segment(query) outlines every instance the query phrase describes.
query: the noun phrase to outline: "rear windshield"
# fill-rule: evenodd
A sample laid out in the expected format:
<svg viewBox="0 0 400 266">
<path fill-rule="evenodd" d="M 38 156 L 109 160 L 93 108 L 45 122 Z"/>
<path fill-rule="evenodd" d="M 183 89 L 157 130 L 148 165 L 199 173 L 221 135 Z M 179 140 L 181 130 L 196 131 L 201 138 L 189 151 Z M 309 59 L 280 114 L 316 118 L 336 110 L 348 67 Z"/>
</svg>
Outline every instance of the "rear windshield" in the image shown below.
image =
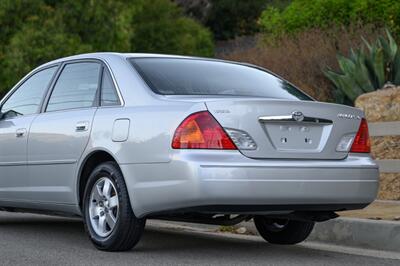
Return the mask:
<svg viewBox="0 0 400 266">
<path fill-rule="evenodd" d="M 308 100 L 313 100 L 311 98 L 287 82 L 265 71 L 256 68 L 233 63 L 209 60 L 170 58 L 136 58 L 130 60 L 135 68 L 153 91 L 158 94 L 167 95 L 209 95 L 263 97 L 281 99 Z"/>
</svg>

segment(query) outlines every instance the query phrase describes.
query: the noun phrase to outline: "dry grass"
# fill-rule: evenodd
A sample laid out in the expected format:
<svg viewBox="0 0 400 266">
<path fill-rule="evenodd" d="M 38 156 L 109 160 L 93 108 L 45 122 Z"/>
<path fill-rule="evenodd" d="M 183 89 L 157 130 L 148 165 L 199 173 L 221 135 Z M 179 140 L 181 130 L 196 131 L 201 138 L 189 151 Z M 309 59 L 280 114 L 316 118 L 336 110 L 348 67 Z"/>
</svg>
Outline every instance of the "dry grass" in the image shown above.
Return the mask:
<svg viewBox="0 0 400 266">
<path fill-rule="evenodd" d="M 375 201 L 370 205 L 366 208 L 361 210 L 348 211 L 340 212 L 339 215 L 342 216 L 347 217 L 367 219 L 382 220 L 391 220 L 400 221 L 400 203 L 391 201 Z"/>
<path fill-rule="evenodd" d="M 361 25 L 357 24 L 344 28 L 332 28 L 328 30 L 315 29 L 303 32 L 296 35 L 289 35 L 273 41 L 265 38 L 259 42 L 258 46 L 244 51 L 238 51 L 227 54 L 219 55 L 219 57 L 230 60 L 252 63 L 266 68 L 285 78 L 315 98 L 322 101 L 332 101 L 334 97 L 332 85 L 325 77 L 322 70 L 328 67 L 338 69 L 336 56 L 338 52 L 347 55 L 351 47 L 355 48 L 361 46 L 362 42 L 361 36 L 370 41 L 374 41 L 380 35 L 384 34 L 384 28 L 368 25 Z"/>
</svg>

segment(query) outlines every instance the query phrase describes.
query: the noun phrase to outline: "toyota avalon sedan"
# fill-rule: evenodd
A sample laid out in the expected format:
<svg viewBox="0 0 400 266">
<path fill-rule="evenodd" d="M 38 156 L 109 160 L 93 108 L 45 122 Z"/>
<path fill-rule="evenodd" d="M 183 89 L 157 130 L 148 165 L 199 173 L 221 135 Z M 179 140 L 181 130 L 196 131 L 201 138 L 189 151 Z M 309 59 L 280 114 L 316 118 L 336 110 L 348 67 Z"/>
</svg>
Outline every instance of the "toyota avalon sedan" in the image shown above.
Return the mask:
<svg viewBox="0 0 400 266">
<path fill-rule="evenodd" d="M 260 235 L 271 244 L 296 244 L 306 239 L 313 229 L 314 223 L 338 217 L 335 212 L 363 208 L 375 199 L 378 186 L 378 167 L 369 155 L 370 147 L 367 123 L 361 110 L 346 106 L 318 102 L 285 80 L 266 70 L 256 66 L 242 63 L 191 57 L 145 54 L 94 53 L 63 58 L 39 66 L 20 81 L 0 102 L 0 205 L 2 210 L 81 216 L 90 239 L 98 249 L 110 251 L 128 250 L 137 244 L 144 229 L 146 219 L 160 219 L 220 225 L 232 225 L 253 219 Z"/>
</svg>

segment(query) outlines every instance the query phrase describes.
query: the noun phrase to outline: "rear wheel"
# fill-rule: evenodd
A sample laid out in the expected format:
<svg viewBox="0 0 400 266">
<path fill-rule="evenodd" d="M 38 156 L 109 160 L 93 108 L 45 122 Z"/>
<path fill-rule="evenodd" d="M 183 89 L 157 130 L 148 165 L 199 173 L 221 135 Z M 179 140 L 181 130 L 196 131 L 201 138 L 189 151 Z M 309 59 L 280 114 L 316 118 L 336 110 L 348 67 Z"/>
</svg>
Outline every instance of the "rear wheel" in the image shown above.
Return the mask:
<svg viewBox="0 0 400 266">
<path fill-rule="evenodd" d="M 268 242 L 272 244 L 289 245 L 293 245 L 302 242 L 309 236 L 312 231 L 314 226 L 314 222 L 303 221 L 299 221 L 283 219 L 273 219 L 262 216 L 255 216 L 254 221 L 255 225 L 260 235 Z"/>
<path fill-rule="evenodd" d="M 87 182 L 84 195 L 83 207 L 85 228 L 92 242 L 98 249 L 108 251 L 119 251 L 128 250 L 134 247 L 139 241 L 144 229 L 145 224 L 145 220 L 136 218 L 131 207 L 127 190 L 122 174 L 117 164 L 113 162 L 107 162 L 101 164 L 94 169 Z"/>
</svg>

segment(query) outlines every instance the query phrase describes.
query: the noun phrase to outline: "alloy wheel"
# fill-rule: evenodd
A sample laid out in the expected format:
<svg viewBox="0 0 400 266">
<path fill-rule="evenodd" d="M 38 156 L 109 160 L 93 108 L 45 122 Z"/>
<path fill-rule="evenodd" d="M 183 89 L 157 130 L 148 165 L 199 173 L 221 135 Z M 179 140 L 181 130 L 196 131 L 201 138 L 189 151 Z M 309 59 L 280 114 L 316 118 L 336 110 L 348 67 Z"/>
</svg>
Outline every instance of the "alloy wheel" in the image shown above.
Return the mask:
<svg viewBox="0 0 400 266">
<path fill-rule="evenodd" d="M 118 193 L 112 181 L 107 177 L 103 177 L 98 179 L 92 189 L 90 196 L 89 210 L 89 214 L 91 225 L 96 234 L 101 237 L 106 237 L 110 235 L 114 229 L 117 222 L 119 210 L 119 204 Z"/>
</svg>

